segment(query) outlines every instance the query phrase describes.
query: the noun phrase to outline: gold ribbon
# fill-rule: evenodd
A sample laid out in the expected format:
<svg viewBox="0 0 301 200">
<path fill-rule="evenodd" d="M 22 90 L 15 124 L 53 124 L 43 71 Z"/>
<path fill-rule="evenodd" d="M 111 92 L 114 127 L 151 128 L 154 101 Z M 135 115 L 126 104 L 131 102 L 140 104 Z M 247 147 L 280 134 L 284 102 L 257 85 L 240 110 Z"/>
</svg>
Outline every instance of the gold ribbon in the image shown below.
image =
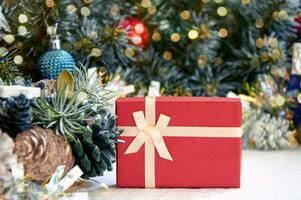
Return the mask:
<svg viewBox="0 0 301 200">
<path fill-rule="evenodd" d="M 242 136 L 242 127 L 190 127 L 168 126 L 171 117 L 161 114 L 156 124 L 155 118 L 156 114 L 155 109 L 155 97 L 146 97 L 145 102 L 145 118 L 143 112 L 143 111 L 134 112 L 133 115 L 136 127 L 128 126 L 119 126 L 119 128 L 125 129 L 121 136 L 129 136 L 135 137 L 134 139 L 127 149 L 126 148 L 125 154 L 135 153 L 139 151 L 139 150 L 144 143 L 145 147 L 145 188 L 155 188 L 155 149 L 156 149 L 160 157 L 169 160 L 173 160 L 164 141 L 163 136 L 188 137 L 213 137 L 234 138 Z"/>
</svg>

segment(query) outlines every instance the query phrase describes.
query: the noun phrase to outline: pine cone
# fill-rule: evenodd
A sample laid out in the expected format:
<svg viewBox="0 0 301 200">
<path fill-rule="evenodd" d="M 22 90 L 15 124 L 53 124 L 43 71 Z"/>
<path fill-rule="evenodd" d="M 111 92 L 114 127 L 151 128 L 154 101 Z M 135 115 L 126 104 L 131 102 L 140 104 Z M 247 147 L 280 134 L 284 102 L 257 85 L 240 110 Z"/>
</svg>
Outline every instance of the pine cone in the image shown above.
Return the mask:
<svg viewBox="0 0 301 200">
<path fill-rule="evenodd" d="M 5 133 L 0 129 L 0 198 L 1 200 L 1 195 L 5 194 L 5 199 L 9 197 L 9 193 L 11 190 L 13 182 L 12 175 L 10 170 L 12 165 L 16 164 L 17 162 L 17 156 L 13 154 L 14 147 L 14 143 L 12 139 Z"/>
<path fill-rule="evenodd" d="M 55 135 L 51 129 L 44 129 L 39 127 L 35 127 L 17 135 L 15 144 L 16 146 L 16 152 L 20 161 L 23 162 L 25 170 L 25 175 L 31 180 L 39 182 L 46 183 L 51 177 L 59 165 L 65 165 L 65 174 L 73 167 L 74 160 L 70 146 L 66 143 L 63 137 Z"/>
<path fill-rule="evenodd" d="M 116 119 L 114 115 L 107 111 L 103 109 L 98 110 L 98 114 L 95 119 L 95 122 L 91 126 L 92 132 L 80 135 L 77 140 L 70 143 L 73 149 L 74 154 L 76 162 L 81 168 L 83 170 L 84 174 L 83 178 L 95 177 L 96 176 L 101 176 L 105 170 L 112 171 L 112 163 L 115 163 L 116 151 L 115 146 L 116 148 L 117 139 L 121 132 L 120 130 L 116 131 Z"/>
<path fill-rule="evenodd" d="M 50 80 L 44 79 L 46 80 L 41 80 L 33 84 L 35 87 L 39 87 L 44 93 L 46 96 L 50 96 L 52 94 L 56 92 L 56 80 Z"/>
<path fill-rule="evenodd" d="M 12 137 L 14 138 L 17 134 L 28 129 L 31 125 L 32 121 L 32 111 L 29 98 L 28 100 L 25 95 L 22 94 L 16 97 L 4 98 L 0 99 L 0 128 L 5 131 Z"/>
</svg>

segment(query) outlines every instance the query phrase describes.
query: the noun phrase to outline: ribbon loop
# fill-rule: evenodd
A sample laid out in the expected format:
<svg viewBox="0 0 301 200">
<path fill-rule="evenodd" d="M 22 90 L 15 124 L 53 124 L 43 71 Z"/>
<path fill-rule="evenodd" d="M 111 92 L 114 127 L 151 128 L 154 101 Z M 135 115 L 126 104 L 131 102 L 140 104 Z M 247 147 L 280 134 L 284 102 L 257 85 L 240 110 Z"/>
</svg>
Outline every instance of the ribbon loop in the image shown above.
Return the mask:
<svg viewBox="0 0 301 200">
<path fill-rule="evenodd" d="M 166 116 L 162 114 L 159 117 L 157 124 L 154 126 L 148 124 L 144 116 L 143 111 L 138 111 L 133 113 L 134 120 L 136 124 L 136 125 L 140 131 L 129 146 L 126 151 L 125 154 L 135 153 L 138 152 L 142 145 L 145 144 L 150 137 L 153 145 L 156 149 L 160 157 L 168 160 L 172 160 L 172 158 L 167 148 L 163 138 L 162 133 L 167 127 L 170 120 L 170 117 Z"/>
</svg>

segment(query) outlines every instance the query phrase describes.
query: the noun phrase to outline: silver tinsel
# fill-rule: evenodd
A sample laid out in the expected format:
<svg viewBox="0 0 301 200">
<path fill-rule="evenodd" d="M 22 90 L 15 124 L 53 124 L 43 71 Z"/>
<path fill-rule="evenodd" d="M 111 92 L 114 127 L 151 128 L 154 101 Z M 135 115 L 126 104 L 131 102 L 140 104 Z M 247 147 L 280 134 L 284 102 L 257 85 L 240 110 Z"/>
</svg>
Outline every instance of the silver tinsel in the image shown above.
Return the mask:
<svg viewBox="0 0 301 200">
<path fill-rule="evenodd" d="M 257 149 L 266 150 L 271 150 L 284 149 L 290 147 L 290 143 L 288 134 L 289 132 L 289 123 L 287 120 L 280 117 L 271 117 L 271 115 L 266 113 L 261 113 L 254 122 L 252 126 L 250 127 L 248 137 L 249 144 L 253 147 Z"/>
</svg>

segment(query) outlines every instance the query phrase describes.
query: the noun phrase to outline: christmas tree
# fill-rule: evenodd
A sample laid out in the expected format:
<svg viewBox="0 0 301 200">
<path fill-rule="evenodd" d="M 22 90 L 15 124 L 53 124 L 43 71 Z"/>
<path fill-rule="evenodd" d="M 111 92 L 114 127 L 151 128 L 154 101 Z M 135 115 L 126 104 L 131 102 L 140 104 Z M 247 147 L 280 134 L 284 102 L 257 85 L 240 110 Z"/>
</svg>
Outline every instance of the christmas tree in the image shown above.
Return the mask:
<svg viewBox="0 0 301 200">
<path fill-rule="evenodd" d="M 265 1 L 255 0 L 172 0 L 168 1 L 160 0 L 130 0 L 124 1 L 108 0 L 3 0 L 1 4 L 2 10 L 1 31 L 2 45 L 9 50 L 17 49 L 14 61 L 18 64 L 23 64 L 23 70 L 26 74 L 30 74 L 36 80 L 42 77 L 37 71 L 37 59 L 48 50 L 49 37 L 58 23 L 57 31 L 60 36 L 63 49 L 70 52 L 77 62 L 83 63 L 86 67 L 104 67 L 110 75 L 118 72 L 126 82 L 136 85 L 136 90 L 145 94 L 151 81 L 159 81 L 161 85 L 161 95 L 189 95 L 224 96 L 229 90 L 246 92 L 243 83 L 247 82 L 251 84 L 255 83 L 257 74 L 274 74 L 284 77 L 285 69 L 291 67 L 289 48 L 297 36 L 297 31 L 295 19 L 298 9 L 298 1 L 280 0 Z"/>
</svg>

